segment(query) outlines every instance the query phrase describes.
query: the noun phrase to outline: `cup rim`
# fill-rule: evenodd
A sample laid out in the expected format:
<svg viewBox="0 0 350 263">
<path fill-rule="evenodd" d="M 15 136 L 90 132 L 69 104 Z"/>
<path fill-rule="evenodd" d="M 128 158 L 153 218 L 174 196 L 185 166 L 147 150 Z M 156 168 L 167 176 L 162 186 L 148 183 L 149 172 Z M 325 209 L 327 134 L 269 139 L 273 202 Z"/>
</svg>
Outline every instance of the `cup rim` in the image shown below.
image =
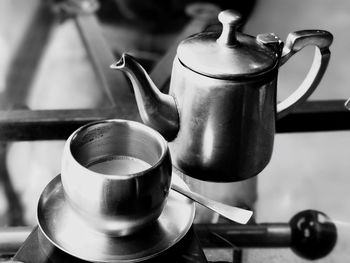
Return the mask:
<svg viewBox="0 0 350 263">
<path fill-rule="evenodd" d="M 122 119 L 104 119 L 106 120 L 101 120 L 90 122 L 82 126 L 73 132 L 69 137 L 66 142 L 66 151 L 68 151 L 71 158 L 80 169 L 83 169 L 90 174 L 89 175 L 102 177 L 102 176 L 106 179 L 116 181 L 118 180 L 129 179 L 141 176 L 149 172 L 158 168 L 162 163 L 168 154 L 170 154 L 167 142 L 163 136 L 159 132 L 152 128 L 140 122 L 130 120 Z M 126 123 L 130 125 L 136 126 L 146 130 L 152 136 L 156 138 L 159 143 L 161 147 L 161 154 L 156 163 L 148 168 L 139 172 L 116 176 L 112 174 L 108 174 L 96 172 L 81 164 L 73 155 L 71 149 L 72 142 L 79 132 L 83 131 L 83 130 L 88 128 L 97 124 L 102 124 L 105 123 Z"/>
</svg>

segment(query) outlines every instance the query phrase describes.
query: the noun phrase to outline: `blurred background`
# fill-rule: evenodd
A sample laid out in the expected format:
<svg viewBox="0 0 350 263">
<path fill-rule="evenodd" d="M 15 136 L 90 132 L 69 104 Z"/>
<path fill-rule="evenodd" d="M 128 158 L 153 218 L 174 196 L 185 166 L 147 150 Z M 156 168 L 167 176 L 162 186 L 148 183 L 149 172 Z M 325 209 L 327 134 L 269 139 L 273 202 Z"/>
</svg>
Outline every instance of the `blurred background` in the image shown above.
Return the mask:
<svg viewBox="0 0 350 263">
<path fill-rule="evenodd" d="M 58 6 L 63 1 L 15 0 L 0 0 L 0 106 L 2 110 L 21 109 L 65 109 L 98 108 L 106 104 L 106 96 L 99 83 L 75 23 L 69 16 L 60 14 L 59 8 L 52 11 L 51 15 L 44 15 L 37 19 L 42 3 Z M 350 175 L 350 132 L 344 131 L 280 134 L 276 135 L 272 160 L 263 172 L 250 181 L 222 186 L 226 193 L 220 196 L 209 191 L 208 195 L 215 199 L 231 202 L 232 198 L 255 208 L 256 222 L 286 222 L 296 213 L 305 209 L 315 209 L 326 213 L 337 223 L 339 239 L 334 251 L 327 257 L 316 262 L 348 262 L 350 245 Z M 254 36 L 260 33 L 274 32 L 284 41 L 289 32 L 304 29 L 324 29 L 334 34 L 334 41 L 331 47 L 331 60 L 326 73 L 310 100 L 348 99 L 350 95 L 348 84 L 350 65 L 350 34 L 350 2 L 345 0 L 319 0 L 297 1 L 250 0 L 246 1 L 215 1 L 198 4 L 214 4 L 212 11 L 229 8 L 236 9 L 244 15 L 246 22 L 242 30 L 246 33 Z M 187 0 L 169 1 L 106 0 L 100 2 L 100 7 L 97 11 L 99 26 L 108 46 L 113 50 L 115 57 L 110 58 L 111 64 L 121 52 L 131 52 L 140 58 L 149 70 L 179 41 L 178 36 L 185 36 L 184 28 L 190 32 L 200 28 L 190 15 L 197 2 Z M 60 162 L 64 141 L 14 142 L 10 143 L 2 142 L 1 154 L 0 203 L 0 226 L 21 225 L 36 225 L 36 203 L 42 190 L 49 181 L 60 172 Z M 305 48 L 281 68 L 279 78 L 278 99 L 282 100 L 296 88 L 305 76 L 313 57 L 313 48 Z M 251 249 L 244 256 L 246 262 L 306 262 L 287 249 L 269 250 Z M 14 86 L 18 87 L 14 93 L 8 90 Z M 214 27 L 218 24 L 213 21 L 210 25 Z M 203 216 L 204 221 L 210 217 Z"/>
</svg>

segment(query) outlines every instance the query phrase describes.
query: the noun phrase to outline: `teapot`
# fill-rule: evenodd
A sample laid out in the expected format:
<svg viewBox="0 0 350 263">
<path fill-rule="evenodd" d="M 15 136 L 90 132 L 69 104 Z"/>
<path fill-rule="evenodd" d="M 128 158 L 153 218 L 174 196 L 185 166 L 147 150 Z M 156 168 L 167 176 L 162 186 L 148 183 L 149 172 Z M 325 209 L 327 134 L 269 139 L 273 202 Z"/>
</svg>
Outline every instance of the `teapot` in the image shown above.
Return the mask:
<svg viewBox="0 0 350 263">
<path fill-rule="evenodd" d="M 272 154 L 275 131 L 276 118 L 280 118 L 290 112 L 298 105 L 307 99 L 318 85 L 327 67 L 330 57 L 329 47 L 334 37 L 329 32 L 320 30 L 303 30 L 289 34 L 285 44 L 273 33 L 260 34 L 255 37 L 238 32 L 237 28 L 241 25 L 241 16 L 233 10 L 224 10 L 217 16 L 222 25 L 222 32 L 203 32 L 189 37 L 180 43 L 173 64 L 169 94 L 164 94 L 157 88 L 141 65 L 131 56 L 124 53 L 120 59 L 109 67 L 125 72 L 131 81 L 142 121 L 147 125 L 159 131 L 168 141 L 174 167 L 181 172 L 196 179 L 215 182 L 232 182 L 244 180 L 256 175 L 264 169 L 269 162 Z M 276 98 L 278 70 L 291 56 L 309 44 L 316 47 L 312 66 L 304 81 L 289 97 L 278 103 Z"/>
</svg>

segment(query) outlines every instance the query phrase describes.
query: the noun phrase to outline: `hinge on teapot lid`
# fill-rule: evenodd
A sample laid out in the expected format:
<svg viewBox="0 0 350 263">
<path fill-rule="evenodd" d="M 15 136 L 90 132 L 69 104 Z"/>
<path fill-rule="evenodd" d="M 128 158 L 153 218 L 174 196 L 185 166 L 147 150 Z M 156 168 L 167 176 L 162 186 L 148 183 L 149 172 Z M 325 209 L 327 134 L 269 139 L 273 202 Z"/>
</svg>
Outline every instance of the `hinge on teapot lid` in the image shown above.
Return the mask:
<svg viewBox="0 0 350 263">
<path fill-rule="evenodd" d="M 284 42 L 274 33 L 265 33 L 257 35 L 256 40 L 266 46 L 271 48 L 280 56 L 281 56 L 284 44 Z"/>
</svg>

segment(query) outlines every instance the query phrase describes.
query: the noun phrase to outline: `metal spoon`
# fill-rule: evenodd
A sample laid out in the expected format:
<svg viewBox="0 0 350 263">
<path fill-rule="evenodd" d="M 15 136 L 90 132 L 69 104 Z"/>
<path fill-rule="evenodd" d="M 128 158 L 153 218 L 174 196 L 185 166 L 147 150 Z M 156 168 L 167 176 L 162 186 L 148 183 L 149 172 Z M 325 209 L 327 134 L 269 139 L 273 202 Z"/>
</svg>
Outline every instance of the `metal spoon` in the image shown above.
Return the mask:
<svg viewBox="0 0 350 263">
<path fill-rule="evenodd" d="M 202 205 L 208 208 L 226 218 L 232 221 L 242 224 L 246 224 L 252 216 L 253 212 L 251 211 L 240 208 L 227 205 L 207 198 L 199 194 L 183 188 L 183 187 L 173 181 L 170 187 L 177 192 Z"/>
</svg>

